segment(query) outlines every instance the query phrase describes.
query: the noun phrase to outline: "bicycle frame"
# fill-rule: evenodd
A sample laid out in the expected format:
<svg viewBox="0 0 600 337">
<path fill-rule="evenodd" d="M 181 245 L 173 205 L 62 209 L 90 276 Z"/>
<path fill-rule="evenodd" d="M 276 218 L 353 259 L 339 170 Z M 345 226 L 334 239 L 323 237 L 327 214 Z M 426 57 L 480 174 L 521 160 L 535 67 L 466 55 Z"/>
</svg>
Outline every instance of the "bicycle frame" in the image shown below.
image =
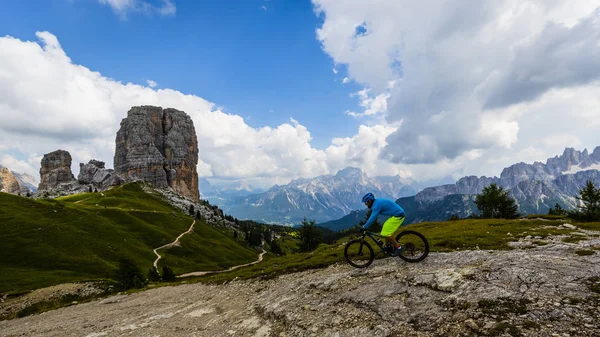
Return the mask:
<svg viewBox="0 0 600 337">
<path fill-rule="evenodd" d="M 365 237 L 369 237 L 380 248 L 383 249 L 384 245 L 385 244 L 380 244 L 376 238 L 378 237 L 381 238 L 385 238 L 385 237 L 377 233 L 362 229 L 363 233 L 361 237 L 361 245 L 359 249 L 359 254 L 362 254 L 362 247 L 363 247 L 362 243 L 364 242 L 365 238 Z"/>
</svg>

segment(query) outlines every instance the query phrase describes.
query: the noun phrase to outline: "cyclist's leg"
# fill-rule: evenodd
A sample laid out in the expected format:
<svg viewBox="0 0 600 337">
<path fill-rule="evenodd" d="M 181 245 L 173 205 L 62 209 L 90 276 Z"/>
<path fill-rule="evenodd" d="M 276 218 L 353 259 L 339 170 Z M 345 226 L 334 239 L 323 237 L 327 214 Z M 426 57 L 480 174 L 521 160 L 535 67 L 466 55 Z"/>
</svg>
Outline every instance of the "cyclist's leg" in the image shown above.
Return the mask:
<svg viewBox="0 0 600 337">
<path fill-rule="evenodd" d="M 405 218 L 401 217 L 402 218 L 391 216 L 383 225 L 382 230 L 380 235 L 386 239 L 386 241 L 392 244 L 396 247 L 398 246 L 398 242 L 395 239 L 397 232 L 400 231 L 400 227 L 403 222 Z"/>
</svg>

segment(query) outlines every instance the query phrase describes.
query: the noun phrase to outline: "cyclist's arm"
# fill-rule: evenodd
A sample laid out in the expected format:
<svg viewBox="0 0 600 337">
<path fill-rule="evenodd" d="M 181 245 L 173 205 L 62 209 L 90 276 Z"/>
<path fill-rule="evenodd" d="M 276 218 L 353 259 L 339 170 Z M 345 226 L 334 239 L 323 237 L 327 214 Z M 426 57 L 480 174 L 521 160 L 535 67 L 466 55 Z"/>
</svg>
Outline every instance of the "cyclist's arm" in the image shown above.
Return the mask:
<svg viewBox="0 0 600 337">
<path fill-rule="evenodd" d="M 375 205 L 373 205 L 372 212 L 369 218 L 363 227 L 364 228 L 369 228 L 374 222 L 378 216 L 380 212 L 380 211 L 379 207 L 375 207 Z"/>
</svg>

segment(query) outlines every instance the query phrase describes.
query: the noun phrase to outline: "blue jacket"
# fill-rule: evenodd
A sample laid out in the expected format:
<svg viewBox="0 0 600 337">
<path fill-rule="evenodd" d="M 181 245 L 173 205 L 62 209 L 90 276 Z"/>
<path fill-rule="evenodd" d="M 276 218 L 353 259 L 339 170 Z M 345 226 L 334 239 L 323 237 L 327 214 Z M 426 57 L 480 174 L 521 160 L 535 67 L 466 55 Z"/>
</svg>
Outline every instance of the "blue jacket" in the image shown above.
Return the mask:
<svg viewBox="0 0 600 337">
<path fill-rule="evenodd" d="M 379 214 L 383 215 L 401 217 L 405 217 L 405 213 L 402 207 L 397 204 L 393 201 L 386 199 L 376 198 L 373 203 L 372 208 L 372 212 L 369 218 L 363 227 L 364 228 L 369 228 L 377 218 Z"/>
</svg>

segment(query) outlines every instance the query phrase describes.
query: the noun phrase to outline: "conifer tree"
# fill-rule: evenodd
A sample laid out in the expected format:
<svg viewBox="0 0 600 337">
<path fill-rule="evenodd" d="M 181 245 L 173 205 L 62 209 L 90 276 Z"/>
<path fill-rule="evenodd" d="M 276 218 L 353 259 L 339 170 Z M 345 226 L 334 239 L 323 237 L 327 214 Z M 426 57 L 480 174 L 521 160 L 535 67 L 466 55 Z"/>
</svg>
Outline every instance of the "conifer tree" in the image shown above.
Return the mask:
<svg viewBox="0 0 600 337">
<path fill-rule="evenodd" d="M 480 216 L 483 218 L 500 218 L 513 219 L 519 217 L 518 208 L 515 200 L 508 195 L 508 191 L 506 191 L 495 183 L 491 184 L 491 185 L 484 187 L 482 193 L 476 196 L 475 203 L 480 211 Z"/>
<path fill-rule="evenodd" d="M 301 249 L 304 251 L 308 251 L 312 250 L 317 247 L 321 240 L 321 234 L 318 229 L 315 225 L 315 219 L 308 221 L 305 217 L 302 222 L 301 221 L 302 225 L 300 229 Z"/>
<path fill-rule="evenodd" d="M 594 184 L 591 180 L 587 180 L 585 186 L 580 190 L 579 195 L 577 199 L 581 201 L 581 204 L 578 209 L 569 213 L 569 216 L 585 221 L 600 221 L 600 188 L 596 188 Z"/>
</svg>

